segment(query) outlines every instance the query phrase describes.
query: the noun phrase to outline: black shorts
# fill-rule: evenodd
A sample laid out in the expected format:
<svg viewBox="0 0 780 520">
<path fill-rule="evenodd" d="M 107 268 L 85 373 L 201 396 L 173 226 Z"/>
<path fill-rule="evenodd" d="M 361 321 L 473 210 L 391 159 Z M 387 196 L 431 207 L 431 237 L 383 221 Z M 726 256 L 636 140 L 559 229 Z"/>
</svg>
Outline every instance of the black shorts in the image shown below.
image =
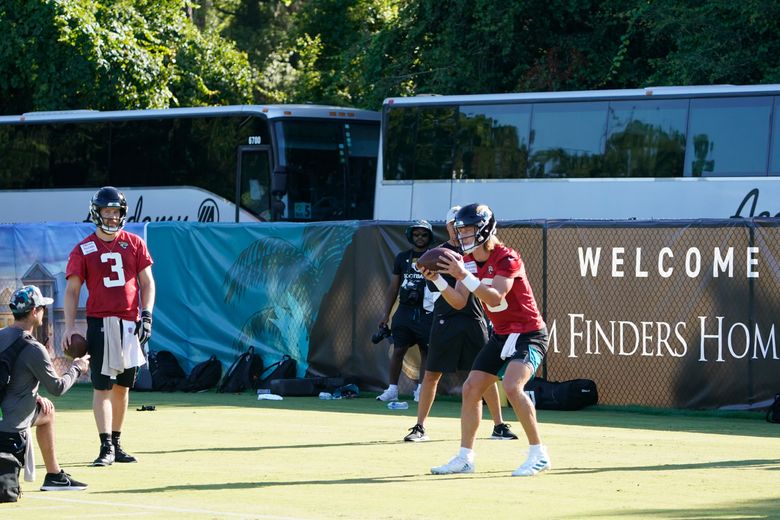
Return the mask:
<svg viewBox="0 0 780 520">
<path fill-rule="evenodd" d="M 470 369 L 477 355 L 488 341 L 487 327 L 484 321 L 462 314 L 451 314 L 445 317 L 436 317 L 433 322 L 426 365 L 426 371 L 447 373 Z"/>
<path fill-rule="evenodd" d="M 103 322 L 103 318 L 87 317 L 87 335 L 88 349 L 90 356 L 90 369 L 91 381 L 95 390 L 111 390 L 114 384 L 132 389 L 134 385 L 137 373 L 137 367 L 125 369 L 122 373 L 118 374 L 114 380 L 102 374 L 101 369 L 103 362 L 104 345 Z"/>
<path fill-rule="evenodd" d="M 546 328 L 520 335 L 517 340 L 515 354 L 510 358 L 501 360 L 501 352 L 509 335 L 493 334 L 487 343 L 477 356 L 471 370 L 478 370 L 496 375 L 503 374 L 503 370 L 510 360 L 519 360 L 530 365 L 535 373 L 542 361 L 547 349 L 548 336 Z"/>
<path fill-rule="evenodd" d="M 391 327 L 395 348 L 406 348 L 416 344 L 423 350 L 427 350 L 430 334 L 433 312 L 427 312 L 421 308 L 411 307 L 404 305 L 399 305 L 393 317 Z"/>
</svg>

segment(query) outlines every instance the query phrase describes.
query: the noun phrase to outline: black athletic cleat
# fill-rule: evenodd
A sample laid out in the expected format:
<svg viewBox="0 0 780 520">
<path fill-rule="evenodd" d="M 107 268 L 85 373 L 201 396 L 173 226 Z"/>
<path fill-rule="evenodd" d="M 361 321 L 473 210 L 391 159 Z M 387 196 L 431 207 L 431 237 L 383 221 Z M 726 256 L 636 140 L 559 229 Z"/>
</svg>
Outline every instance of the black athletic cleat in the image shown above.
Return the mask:
<svg viewBox="0 0 780 520">
<path fill-rule="evenodd" d="M 47 473 L 40 491 L 75 491 L 87 489 L 87 484 L 79 482 L 71 478 L 71 476 L 62 470 L 60 473 Z"/>
<path fill-rule="evenodd" d="M 99 457 L 93 461 L 93 466 L 108 466 L 112 464 L 115 460 L 115 451 L 113 445 L 109 444 L 101 444 Z"/>
<path fill-rule="evenodd" d="M 505 440 L 517 440 L 518 436 L 513 433 L 510 428 L 508 424 L 504 423 L 500 423 L 502 424 L 495 425 L 490 439 Z"/>
<path fill-rule="evenodd" d="M 423 425 L 417 424 L 412 428 L 410 429 L 410 433 L 404 437 L 404 441 L 411 442 L 418 442 L 430 440 L 426 434 Z"/>
<path fill-rule="evenodd" d="M 114 445 L 115 453 L 115 462 L 120 463 L 136 463 L 137 459 L 133 456 L 124 451 L 119 445 Z"/>
</svg>

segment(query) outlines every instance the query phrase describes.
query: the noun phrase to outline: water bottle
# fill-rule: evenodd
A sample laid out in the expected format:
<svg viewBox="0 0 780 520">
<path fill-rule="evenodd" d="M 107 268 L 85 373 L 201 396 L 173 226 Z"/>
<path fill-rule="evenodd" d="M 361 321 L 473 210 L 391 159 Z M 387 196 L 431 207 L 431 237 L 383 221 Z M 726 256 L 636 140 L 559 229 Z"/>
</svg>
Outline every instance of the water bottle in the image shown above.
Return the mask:
<svg viewBox="0 0 780 520">
<path fill-rule="evenodd" d="M 387 407 L 389 408 L 387 409 L 395 410 L 408 409 L 409 406 L 407 402 L 397 401 L 393 401 L 388 403 Z"/>
<path fill-rule="evenodd" d="M 320 392 L 319 395 L 319 399 L 324 400 L 330 400 L 333 398 L 331 393 L 325 392 Z"/>
</svg>

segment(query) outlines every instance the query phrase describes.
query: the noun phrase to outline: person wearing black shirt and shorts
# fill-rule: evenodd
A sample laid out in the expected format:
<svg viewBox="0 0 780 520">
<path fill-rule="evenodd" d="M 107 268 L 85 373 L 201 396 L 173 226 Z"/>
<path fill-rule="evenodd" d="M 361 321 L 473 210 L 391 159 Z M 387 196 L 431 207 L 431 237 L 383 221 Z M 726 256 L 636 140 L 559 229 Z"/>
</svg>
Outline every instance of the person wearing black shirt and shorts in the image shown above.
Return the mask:
<svg viewBox="0 0 780 520">
<path fill-rule="evenodd" d="M 421 357 L 420 379 L 424 370 L 433 313 L 424 308 L 426 281 L 422 274 L 416 270 L 415 265 L 418 258 L 427 251 L 433 239 L 433 231 L 431 226 L 426 220 L 419 220 L 408 226 L 405 233 L 408 241 L 413 247 L 409 250 L 400 252 L 395 258 L 392 278 L 385 295 L 385 308 L 383 317 L 379 324 L 380 329 L 386 327 L 390 319 L 390 314 L 397 298 L 398 305 L 392 320 L 391 330 L 394 346 L 389 369 L 389 387 L 376 398 L 381 401 L 396 401 L 398 397 L 398 386 L 403 360 L 409 348 L 415 345 L 419 345 Z M 419 399 L 419 383 L 415 392 L 415 400 Z"/>
<path fill-rule="evenodd" d="M 404 441 L 417 442 L 429 440 L 424 425 L 432 407 L 439 381 L 444 373 L 470 370 L 476 355 L 488 340 L 488 329 L 486 319 L 480 302 L 471 294 L 464 309 L 456 310 L 443 298 L 437 298 L 434 305 L 433 322 L 430 334 L 429 349 L 419 399 L 417 422 L 404 437 Z M 503 421 L 497 384 L 493 384 L 487 389 L 483 396 L 494 422 L 494 427 L 491 439 L 514 440 L 518 438 Z M 454 219 L 461 206 L 454 206 L 447 213 L 445 220 L 449 240 L 439 246 L 461 253 L 454 227 Z M 443 275 L 451 286 L 455 286 L 455 279 L 448 275 Z M 434 291 L 438 291 L 432 283 L 428 287 Z"/>
</svg>

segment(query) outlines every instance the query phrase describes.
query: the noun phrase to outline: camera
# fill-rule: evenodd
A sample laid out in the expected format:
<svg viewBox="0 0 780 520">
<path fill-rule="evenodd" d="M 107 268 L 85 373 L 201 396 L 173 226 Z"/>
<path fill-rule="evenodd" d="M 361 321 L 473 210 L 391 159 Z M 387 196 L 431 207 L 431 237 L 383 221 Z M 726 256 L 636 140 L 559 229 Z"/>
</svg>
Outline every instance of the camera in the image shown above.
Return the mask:
<svg viewBox="0 0 780 520">
<path fill-rule="evenodd" d="M 377 344 L 386 338 L 389 338 L 391 335 L 391 330 L 387 325 L 379 326 L 379 330 L 371 336 L 371 340 L 373 344 Z"/>
</svg>

